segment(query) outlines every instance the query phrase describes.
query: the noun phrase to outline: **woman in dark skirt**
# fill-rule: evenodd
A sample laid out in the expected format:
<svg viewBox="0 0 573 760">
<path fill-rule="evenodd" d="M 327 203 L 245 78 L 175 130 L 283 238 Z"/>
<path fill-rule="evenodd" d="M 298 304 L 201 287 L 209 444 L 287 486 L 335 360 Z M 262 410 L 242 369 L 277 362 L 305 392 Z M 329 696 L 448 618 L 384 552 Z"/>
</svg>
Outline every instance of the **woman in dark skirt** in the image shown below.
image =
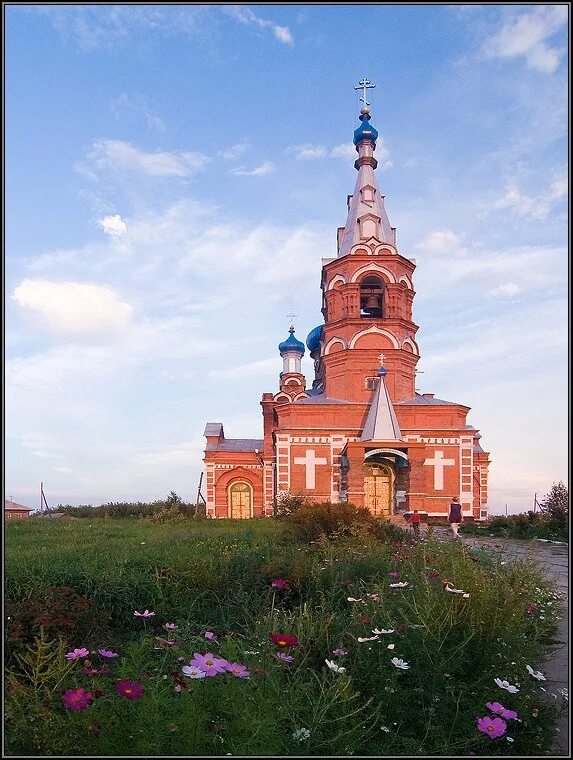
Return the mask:
<svg viewBox="0 0 573 760">
<path fill-rule="evenodd" d="M 459 502 L 459 497 L 455 496 L 450 504 L 449 521 L 451 527 L 455 537 L 459 537 L 458 532 L 459 527 L 462 521 L 462 508 Z"/>
</svg>

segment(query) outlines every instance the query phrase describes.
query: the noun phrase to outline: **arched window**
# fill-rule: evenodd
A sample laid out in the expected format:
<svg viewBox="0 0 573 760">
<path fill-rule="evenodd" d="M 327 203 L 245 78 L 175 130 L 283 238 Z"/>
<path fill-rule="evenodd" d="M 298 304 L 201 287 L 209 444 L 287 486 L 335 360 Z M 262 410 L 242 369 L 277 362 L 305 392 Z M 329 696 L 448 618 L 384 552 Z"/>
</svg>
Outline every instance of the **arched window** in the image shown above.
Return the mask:
<svg viewBox="0 0 573 760">
<path fill-rule="evenodd" d="M 360 316 L 364 318 L 383 318 L 384 314 L 384 286 L 383 282 L 380 278 L 373 276 L 367 276 L 362 281 L 360 285 Z"/>
</svg>

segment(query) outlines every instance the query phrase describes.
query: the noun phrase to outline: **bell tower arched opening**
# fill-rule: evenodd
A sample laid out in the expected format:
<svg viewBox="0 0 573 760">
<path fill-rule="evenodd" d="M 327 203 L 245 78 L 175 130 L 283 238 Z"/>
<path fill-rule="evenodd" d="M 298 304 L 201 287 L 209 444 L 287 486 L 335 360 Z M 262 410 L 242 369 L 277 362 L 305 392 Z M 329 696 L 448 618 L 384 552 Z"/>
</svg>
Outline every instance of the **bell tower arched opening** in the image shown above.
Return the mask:
<svg viewBox="0 0 573 760">
<path fill-rule="evenodd" d="M 380 319 L 384 317 L 384 284 L 382 280 L 375 276 L 369 275 L 362 280 L 360 284 L 360 315 L 362 318 L 375 319 Z"/>
</svg>

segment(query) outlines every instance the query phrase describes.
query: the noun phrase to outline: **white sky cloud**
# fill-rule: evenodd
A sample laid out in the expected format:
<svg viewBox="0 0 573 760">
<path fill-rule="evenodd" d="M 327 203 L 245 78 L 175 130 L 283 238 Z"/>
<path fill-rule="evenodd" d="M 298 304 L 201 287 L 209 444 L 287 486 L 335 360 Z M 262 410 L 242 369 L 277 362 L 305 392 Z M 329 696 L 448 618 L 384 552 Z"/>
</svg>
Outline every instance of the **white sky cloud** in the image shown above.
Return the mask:
<svg viewBox="0 0 573 760">
<path fill-rule="evenodd" d="M 280 26 L 269 20 L 264 19 L 256 15 L 249 7 L 238 5 L 230 5 L 225 9 L 240 22 L 247 25 L 254 24 L 262 28 L 267 28 L 271 29 L 275 37 L 281 42 L 288 45 L 294 45 L 294 39 L 289 27 Z"/>
<path fill-rule="evenodd" d="M 146 152 L 127 142 L 121 140 L 103 139 L 98 139 L 93 142 L 91 151 L 86 155 L 86 163 L 77 167 L 80 171 L 84 168 L 97 175 L 99 169 L 118 171 L 135 171 L 156 177 L 184 177 L 203 169 L 209 160 L 207 156 L 199 152 L 177 151 L 164 151 Z"/>
<path fill-rule="evenodd" d="M 499 285 L 488 292 L 488 294 L 497 297 L 508 297 L 510 298 L 517 294 L 521 292 L 521 287 L 515 283 L 510 282 Z"/>
<path fill-rule="evenodd" d="M 416 244 L 416 248 L 429 253 L 446 255 L 451 254 L 463 254 L 467 252 L 467 248 L 463 247 L 461 237 L 449 229 L 430 231 L 423 240 Z"/>
<path fill-rule="evenodd" d="M 161 132 L 165 131 L 165 125 L 162 119 L 154 113 L 152 109 L 147 102 L 147 98 L 139 97 L 122 93 L 111 101 L 109 105 L 110 110 L 116 118 L 127 118 L 143 122 L 148 129 Z"/>
<path fill-rule="evenodd" d="M 11 297 L 19 306 L 39 313 L 52 329 L 77 336 L 111 331 L 124 328 L 130 321 L 133 309 L 130 305 L 120 300 L 118 294 L 110 287 L 77 282 L 53 282 L 42 280 L 32 280 L 26 279 L 17 286 Z"/>
<path fill-rule="evenodd" d="M 249 170 L 242 167 L 230 170 L 229 173 L 234 176 L 263 176 L 275 171 L 276 167 L 273 162 L 267 161 L 262 164 L 254 168 Z"/>
<path fill-rule="evenodd" d="M 567 50 L 548 45 L 546 41 L 567 24 L 569 6 L 565 4 L 539 6 L 520 14 L 511 21 L 503 25 L 500 31 L 485 43 L 484 50 L 487 57 L 494 58 L 507 58 L 524 57 L 529 68 L 548 73 L 553 73 L 557 68 L 562 57 Z"/>
<path fill-rule="evenodd" d="M 120 215 L 109 215 L 98 221 L 98 225 L 102 228 L 104 232 L 114 238 L 121 238 L 127 234 L 127 225 Z"/>
<path fill-rule="evenodd" d="M 224 150 L 219 151 L 217 155 L 225 160 L 235 160 L 244 154 L 248 148 L 247 142 L 241 142 L 230 147 Z"/>
</svg>

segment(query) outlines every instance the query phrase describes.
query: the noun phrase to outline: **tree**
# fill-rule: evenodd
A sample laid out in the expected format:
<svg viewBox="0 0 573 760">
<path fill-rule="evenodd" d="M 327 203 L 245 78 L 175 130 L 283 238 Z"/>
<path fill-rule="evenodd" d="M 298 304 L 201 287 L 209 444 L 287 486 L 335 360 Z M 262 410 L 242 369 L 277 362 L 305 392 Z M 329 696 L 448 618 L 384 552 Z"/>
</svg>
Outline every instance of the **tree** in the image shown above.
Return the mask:
<svg viewBox="0 0 573 760">
<path fill-rule="evenodd" d="M 550 491 L 539 504 L 541 511 L 551 519 L 560 522 L 566 523 L 568 519 L 568 509 L 569 505 L 568 490 L 562 481 L 552 486 Z"/>
</svg>

